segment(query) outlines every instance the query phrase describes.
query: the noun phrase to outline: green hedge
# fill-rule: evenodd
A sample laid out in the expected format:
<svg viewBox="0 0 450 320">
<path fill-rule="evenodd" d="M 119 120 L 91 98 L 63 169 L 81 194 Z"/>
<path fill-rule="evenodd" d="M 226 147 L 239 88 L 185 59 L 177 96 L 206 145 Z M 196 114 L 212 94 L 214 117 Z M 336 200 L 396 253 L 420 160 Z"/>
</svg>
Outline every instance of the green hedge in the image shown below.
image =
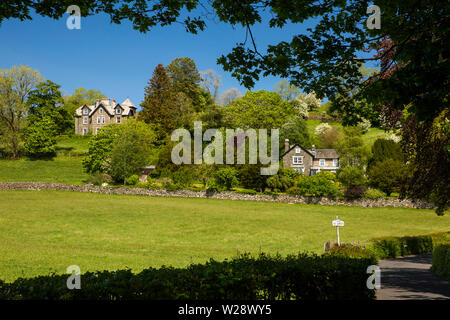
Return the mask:
<svg viewBox="0 0 450 320">
<path fill-rule="evenodd" d="M 387 258 L 394 258 L 400 256 L 411 255 L 425 253 L 432 253 L 434 245 L 445 240 L 449 237 L 450 233 L 442 233 L 429 235 L 417 236 L 393 237 L 386 237 L 373 239 L 372 242 L 373 248 L 378 258 L 382 259 Z"/>
<path fill-rule="evenodd" d="M 149 268 L 135 275 L 129 270 L 90 272 L 81 275 L 81 290 L 69 290 L 66 286 L 68 275 L 53 275 L 24 279 L 18 279 L 12 283 L 0 283 L 0 299 L 50 299 L 54 300 L 91 299 L 109 300 L 146 299 L 193 299 L 208 300 L 225 299 L 236 300 L 283 299 L 320 300 L 353 299 L 365 300 L 374 299 L 376 293 L 366 287 L 367 273 L 367 266 L 374 264 L 374 259 L 361 257 L 357 258 L 335 255 L 298 254 L 285 257 L 260 254 L 257 258 L 246 255 L 221 262 L 212 260 L 204 264 L 191 265 L 186 268 L 163 267 L 159 269 Z"/>
<path fill-rule="evenodd" d="M 446 244 L 440 244 L 436 246 L 433 250 L 432 259 L 432 266 L 431 270 L 437 275 L 447 280 L 450 280 L 450 242 Z"/>
</svg>

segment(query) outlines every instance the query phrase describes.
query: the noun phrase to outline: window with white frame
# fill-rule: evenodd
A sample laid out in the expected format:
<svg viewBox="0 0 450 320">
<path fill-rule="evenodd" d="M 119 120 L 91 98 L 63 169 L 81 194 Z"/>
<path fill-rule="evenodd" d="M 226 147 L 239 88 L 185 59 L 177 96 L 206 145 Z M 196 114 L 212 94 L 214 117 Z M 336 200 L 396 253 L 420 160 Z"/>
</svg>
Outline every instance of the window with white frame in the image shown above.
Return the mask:
<svg viewBox="0 0 450 320">
<path fill-rule="evenodd" d="M 121 118 L 119 117 L 118 116 L 116 122 L 119 123 L 121 123 Z"/>
<path fill-rule="evenodd" d="M 88 114 L 88 109 L 86 108 L 83 109 L 83 114 L 86 115 Z"/>
<path fill-rule="evenodd" d="M 339 159 L 333 159 L 333 166 L 338 167 L 338 162 L 339 164 L 338 160 Z"/>
<path fill-rule="evenodd" d="M 325 166 L 325 159 L 319 159 L 319 166 Z"/>
<path fill-rule="evenodd" d="M 105 124 L 105 117 L 102 117 L 102 124 Z"/>
<path fill-rule="evenodd" d="M 101 107 L 99 110 L 100 115 L 101 114 L 103 113 L 103 109 Z"/>
<path fill-rule="evenodd" d="M 87 124 L 88 122 L 88 117 L 83 117 L 83 124 Z"/>
<path fill-rule="evenodd" d="M 121 114 L 121 110 L 122 111 L 120 108 L 116 108 L 116 114 Z"/>
<path fill-rule="evenodd" d="M 100 117 L 97 117 L 97 124 L 100 124 Z"/>
<path fill-rule="evenodd" d="M 295 151 L 295 153 L 300 153 L 301 151 L 301 149 L 300 148 L 296 148 Z"/>
<path fill-rule="evenodd" d="M 87 133 L 87 129 L 85 128 L 83 128 L 83 135 L 86 135 Z"/>
<path fill-rule="evenodd" d="M 302 165 L 303 163 L 303 156 L 293 156 L 293 164 L 298 165 Z"/>
</svg>

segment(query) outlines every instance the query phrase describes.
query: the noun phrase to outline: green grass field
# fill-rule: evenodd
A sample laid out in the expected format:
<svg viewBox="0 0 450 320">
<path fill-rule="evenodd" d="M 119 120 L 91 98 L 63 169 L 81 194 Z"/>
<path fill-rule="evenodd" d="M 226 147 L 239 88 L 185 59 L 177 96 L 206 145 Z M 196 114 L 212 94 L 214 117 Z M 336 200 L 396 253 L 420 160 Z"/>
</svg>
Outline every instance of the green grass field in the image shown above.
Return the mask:
<svg viewBox="0 0 450 320">
<path fill-rule="evenodd" d="M 89 176 L 83 172 L 82 163 L 82 157 L 78 157 L 58 156 L 53 159 L 43 160 L 33 160 L 25 158 L 15 160 L 5 159 L 0 159 L 0 181 L 5 182 L 51 182 L 71 184 L 81 184 Z"/>
<path fill-rule="evenodd" d="M 336 239 L 336 232 L 330 222 L 337 216 L 345 221 L 345 226 L 341 230 L 342 241 L 347 242 L 359 240 L 366 241 L 375 237 L 391 235 L 417 235 L 450 230 L 450 215 L 439 217 L 431 210 L 391 208 L 374 208 L 340 207 L 206 199 L 172 198 L 156 198 L 137 196 L 123 196 L 54 191 L 0 191 L 0 279 L 11 281 L 21 276 L 31 276 L 47 274 L 51 272 L 64 273 L 69 265 L 79 265 L 82 272 L 109 269 L 130 268 L 136 272 L 146 267 L 163 265 L 184 266 L 193 262 L 204 262 L 212 257 L 219 260 L 245 252 L 265 252 L 285 254 L 308 250 L 320 253 L 326 240 Z"/>
</svg>

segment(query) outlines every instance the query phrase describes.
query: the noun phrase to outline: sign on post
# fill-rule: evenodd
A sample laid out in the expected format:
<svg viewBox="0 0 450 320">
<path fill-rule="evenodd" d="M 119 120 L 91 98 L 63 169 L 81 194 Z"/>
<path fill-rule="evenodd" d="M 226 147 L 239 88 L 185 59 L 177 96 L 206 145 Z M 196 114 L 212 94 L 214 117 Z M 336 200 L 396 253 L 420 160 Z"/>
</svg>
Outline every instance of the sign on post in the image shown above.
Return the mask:
<svg viewBox="0 0 450 320">
<path fill-rule="evenodd" d="M 339 228 L 339 227 L 343 227 L 344 225 L 344 221 L 339 219 L 338 218 L 336 215 L 336 219 L 332 221 L 332 226 L 338 227 L 337 228 L 337 241 L 339 247 L 340 245 Z"/>
</svg>

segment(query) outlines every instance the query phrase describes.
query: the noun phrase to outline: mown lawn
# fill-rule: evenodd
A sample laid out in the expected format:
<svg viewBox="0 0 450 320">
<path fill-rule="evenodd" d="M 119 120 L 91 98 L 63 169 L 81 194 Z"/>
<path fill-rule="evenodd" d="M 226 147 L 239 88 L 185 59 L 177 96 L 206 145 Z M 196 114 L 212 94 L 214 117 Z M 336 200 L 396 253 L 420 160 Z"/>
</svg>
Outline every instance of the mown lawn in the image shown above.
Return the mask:
<svg viewBox="0 0 450 320">
<path fill-rule="evenodd" d="M 431 210 L 384 208 L 339 207 L 206 199 L 138 197 L 51 191 L 0 191 L 0 278 L 9 281 L 21 276 L 32 276 L 52 273 L 64 273 L 69 265 L 79 265 L 82 272 L 107 269 L 130 268 L 136 272 L 146 267 L 163 265 L 184 266 L 193 262 L 204 262 L 212 257 L 220 260 L 244 252 L 258 253 L 259 251 L 285 254 L 308 250 L 320 253 L 324 242 L 336 238 L 335 229 L 330 222 L 337 216 L 345 221 L 345 226 L 341 230 L 342 241 L 366 241 L 374 237 L 393 235 L 417 235 L 450 230 L 450 215 L 439 217 Z"/>
<path fill-rule="evenodd" d="M 52 159 L 43 159 L 35 160 L 24 158 L 15 160 L 7 159 L 0 159 L 0 182 L 50 182 L 72 184 L 81 184 L 89 176 L 83 172 L 82 161 L 82 157 L 78 157 L 59 156 Z"/>
</svg>

